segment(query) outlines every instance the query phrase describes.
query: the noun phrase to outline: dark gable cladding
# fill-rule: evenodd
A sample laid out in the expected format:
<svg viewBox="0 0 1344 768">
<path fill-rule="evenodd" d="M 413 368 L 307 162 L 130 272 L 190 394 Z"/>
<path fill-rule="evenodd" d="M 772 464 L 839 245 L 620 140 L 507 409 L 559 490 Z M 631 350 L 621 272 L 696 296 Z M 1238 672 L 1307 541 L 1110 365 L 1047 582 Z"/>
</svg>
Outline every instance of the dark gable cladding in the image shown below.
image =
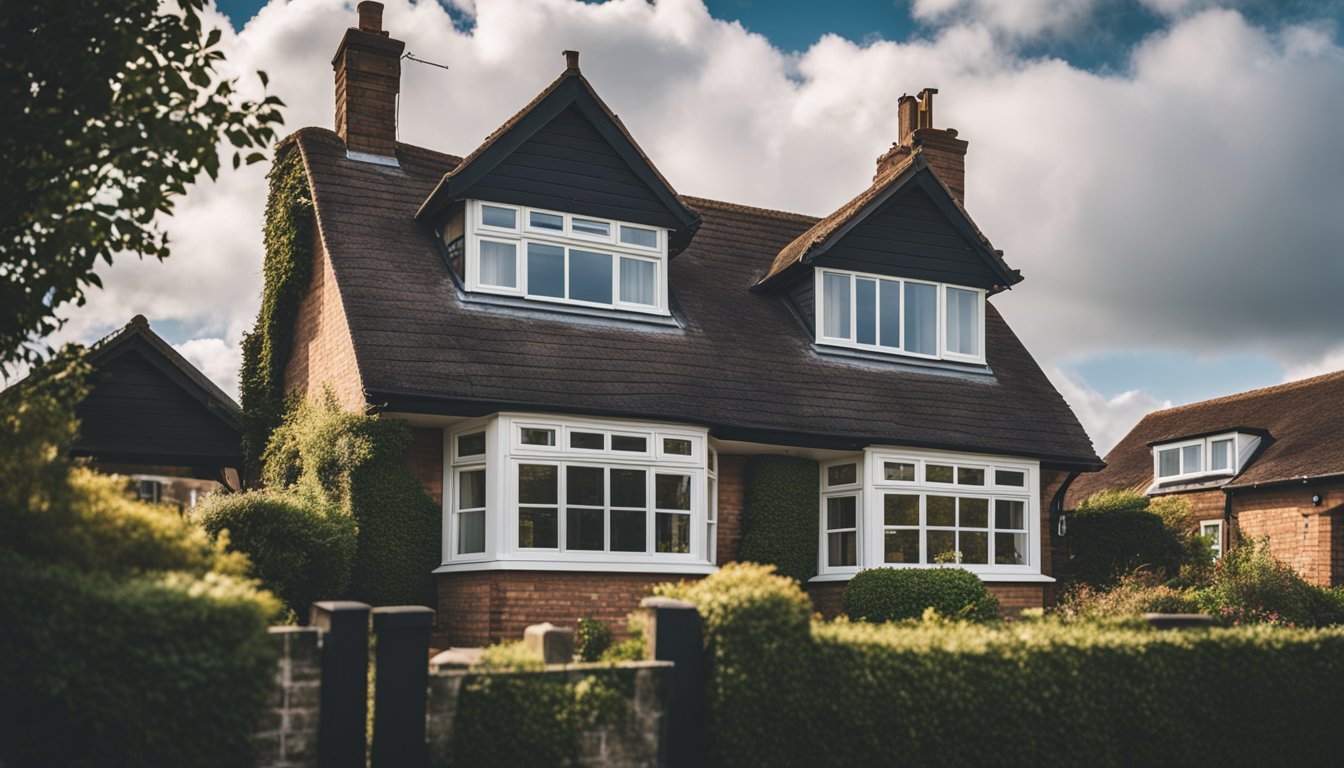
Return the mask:
<svg viewBox="0 0 1344 768">
<path fill-rule="evenodd" d="M 431 228 L 411 216 L 458 159 L 419 148 L 399 145 L 400 169 L 349 160 L 337 135 L 307 127 L 285 142 L 279 151 L 301 150 L 310 175 L 322 240 L 330 257 L 370 404 L 390 410 L 471 415 L 507 410 L 604 415 L 707 425 L 717 437 L 798 446 L 852 448 L 873 444 L 920 446 L 1034 457 L 1071 468 L 1094 469 L 1101 465 L 1077 419 L 994 308 L 986 309 L 987 355 L 994 376 L 967 377 L 819 356 L 782 299 L 750 290 L 779 251 L 817 222 L 815 218 L 692 198 L 682 200 L 701 215 L 701 228 L 685 252 L 670 264 L 670 285 L 682 322 L 676 327 L 577 317 L 559 312 L 498 307 L 465 300 L 441 257 Z"/>
<path fill-rule="evenodd" d="M 1153 481 L 1152 445 L 1234 431 L 1262 434 L 1261 445 L 1241 473 L 1225 484 L 1232 488 L 1295 481 L 1315 477 L 1344 476 L 1344 374 L 1340 372 L 1155 412 L 1144 417 L 1106 456 L 1107 467 L 1101 472 L 1080 477 L 1069 490 L 1068 503 L 1072 507 L 1096 491 L 1110 489 L 1146 490 Z"/>
<path fill-rule="evenodd" d="M 697 230 L 698 220 L 576 69 L 566 71 L 533 101 L 496 131 L 484 144 L 445 176 L 420 209 L 418 218 L 428 221 L 453 202 L 467 198 L 544 208 L 671 229 L 670 253 L 679 253 Z"/>
<path fill-rule="evenodd" d="M 79 436 L 71 451 L 77 455 L 88 455 L 109 463 L 184 466 L 205 470 L 204 476 L 213 479 L 218 468 L 241 466 L 241 434 L 238 405 L 152 331 L 142 316 L 137 316 L 127 326 L 97 343 L 87 357 L 93 369 L 90 393 L 76 409 L 81 422 Z"/>
</svg>

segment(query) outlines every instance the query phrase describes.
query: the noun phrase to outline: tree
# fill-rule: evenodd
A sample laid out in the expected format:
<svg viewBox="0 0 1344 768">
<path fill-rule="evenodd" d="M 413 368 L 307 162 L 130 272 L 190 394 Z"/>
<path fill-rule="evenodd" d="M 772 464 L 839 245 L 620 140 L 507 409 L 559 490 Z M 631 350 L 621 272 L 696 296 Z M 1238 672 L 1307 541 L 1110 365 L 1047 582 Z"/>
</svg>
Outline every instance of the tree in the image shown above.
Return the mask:
<svg viewBox="0 0 1344 768">
<path fill-rule="evenodd" d="M 221 145 L 232 149 L 232 166 L 264 160 L 261 151 L 274 139 L 283 103 L 273 95 L 256 102 L 240 98 L 234 80 L 221 77 L 220 30 L 204 30 L 201 15 L 206 0 L 116 0 L 91 4 L 66 0 L 13 0 L 0 15 L 0 185 L 0 369 L 37 361 L 50 352 L 40 340 L 62 325 L 55 311 L 65 303 L 83 304 L 87 287 L 101 287 L 94 268 L 126 253 L 165 259 L 170 248 L 161 217 L 172 214 L 174 202 L 201 173 L 216 179 L 221 164 Z M 265 87 L 266 73 L 256 72 Z"/>
</svg>

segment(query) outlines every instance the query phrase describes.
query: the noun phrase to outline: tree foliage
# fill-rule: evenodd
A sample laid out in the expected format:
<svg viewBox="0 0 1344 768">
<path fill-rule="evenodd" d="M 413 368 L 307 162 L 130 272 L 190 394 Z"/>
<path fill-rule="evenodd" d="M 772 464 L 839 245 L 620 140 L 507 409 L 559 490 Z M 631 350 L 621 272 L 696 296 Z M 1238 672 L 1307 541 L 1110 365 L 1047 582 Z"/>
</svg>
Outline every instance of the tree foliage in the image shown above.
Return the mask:
<svg viewBox="0 0 1344 768">
<path fill-rule="evenodd" d="M 201 16 L 206 0 L 117 0 L 89 3 L 13 0 L 0 15 L 0 92 L 5 114 L 0 149 L 0 285 L 0 367 L 39 360 L 47 351 L 38 340 L 61 326 L 56 310 L 67 302 L 83 304 L 86 288 L 101 286 L 95 268 L 125 253 L 164 259 L 170 252 L 161 217 L 172 214 L 175 201 L 201 173 L 215 179 L 221 166 L 220 146 L 227 142 L 234 166 L 264 160 L 261 150 L 273 140 L 282 102 L 273 95 L 257 101 L 241 98 L 234 79 L 225 78 L 219 29 L 205 30 Z"/>
</svg>

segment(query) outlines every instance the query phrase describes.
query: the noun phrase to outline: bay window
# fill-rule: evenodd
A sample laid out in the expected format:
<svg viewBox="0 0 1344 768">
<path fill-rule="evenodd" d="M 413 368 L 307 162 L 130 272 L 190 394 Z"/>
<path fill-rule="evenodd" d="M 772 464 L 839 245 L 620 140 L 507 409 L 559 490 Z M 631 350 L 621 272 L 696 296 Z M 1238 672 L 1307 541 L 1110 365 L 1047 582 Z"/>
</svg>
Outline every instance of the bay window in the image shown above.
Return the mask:
<svg viewBox="0 0 1344 768">
<path fill-rule="evenodd" d="M 983 336 L 984 332 L 983 305 L 985 294 L 982 290 L 920 281 L 829 269 L 818 269 L 816 279 L 817 343 L 920 357 L 976 362 L 984 362 Z"/>
</svg>

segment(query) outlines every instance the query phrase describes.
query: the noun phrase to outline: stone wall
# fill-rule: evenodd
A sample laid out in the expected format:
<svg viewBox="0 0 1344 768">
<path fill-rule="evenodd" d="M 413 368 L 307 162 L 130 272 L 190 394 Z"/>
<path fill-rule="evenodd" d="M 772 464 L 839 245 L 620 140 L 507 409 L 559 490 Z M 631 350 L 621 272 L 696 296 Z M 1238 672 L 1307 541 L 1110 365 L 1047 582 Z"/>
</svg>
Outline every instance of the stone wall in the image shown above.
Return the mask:
<svg viewBox="0 0 1344 768">
<path fill-rule="evenodd" d="M 270 636 L 279 651 L 274 690 L 256 733 L 257 764 L 259 768 L 297 768 L 317 765 L 318 730 L 322 671 L 318 630 L 310 627 L 283 626 L 269 628 Z"/>
</svg>

